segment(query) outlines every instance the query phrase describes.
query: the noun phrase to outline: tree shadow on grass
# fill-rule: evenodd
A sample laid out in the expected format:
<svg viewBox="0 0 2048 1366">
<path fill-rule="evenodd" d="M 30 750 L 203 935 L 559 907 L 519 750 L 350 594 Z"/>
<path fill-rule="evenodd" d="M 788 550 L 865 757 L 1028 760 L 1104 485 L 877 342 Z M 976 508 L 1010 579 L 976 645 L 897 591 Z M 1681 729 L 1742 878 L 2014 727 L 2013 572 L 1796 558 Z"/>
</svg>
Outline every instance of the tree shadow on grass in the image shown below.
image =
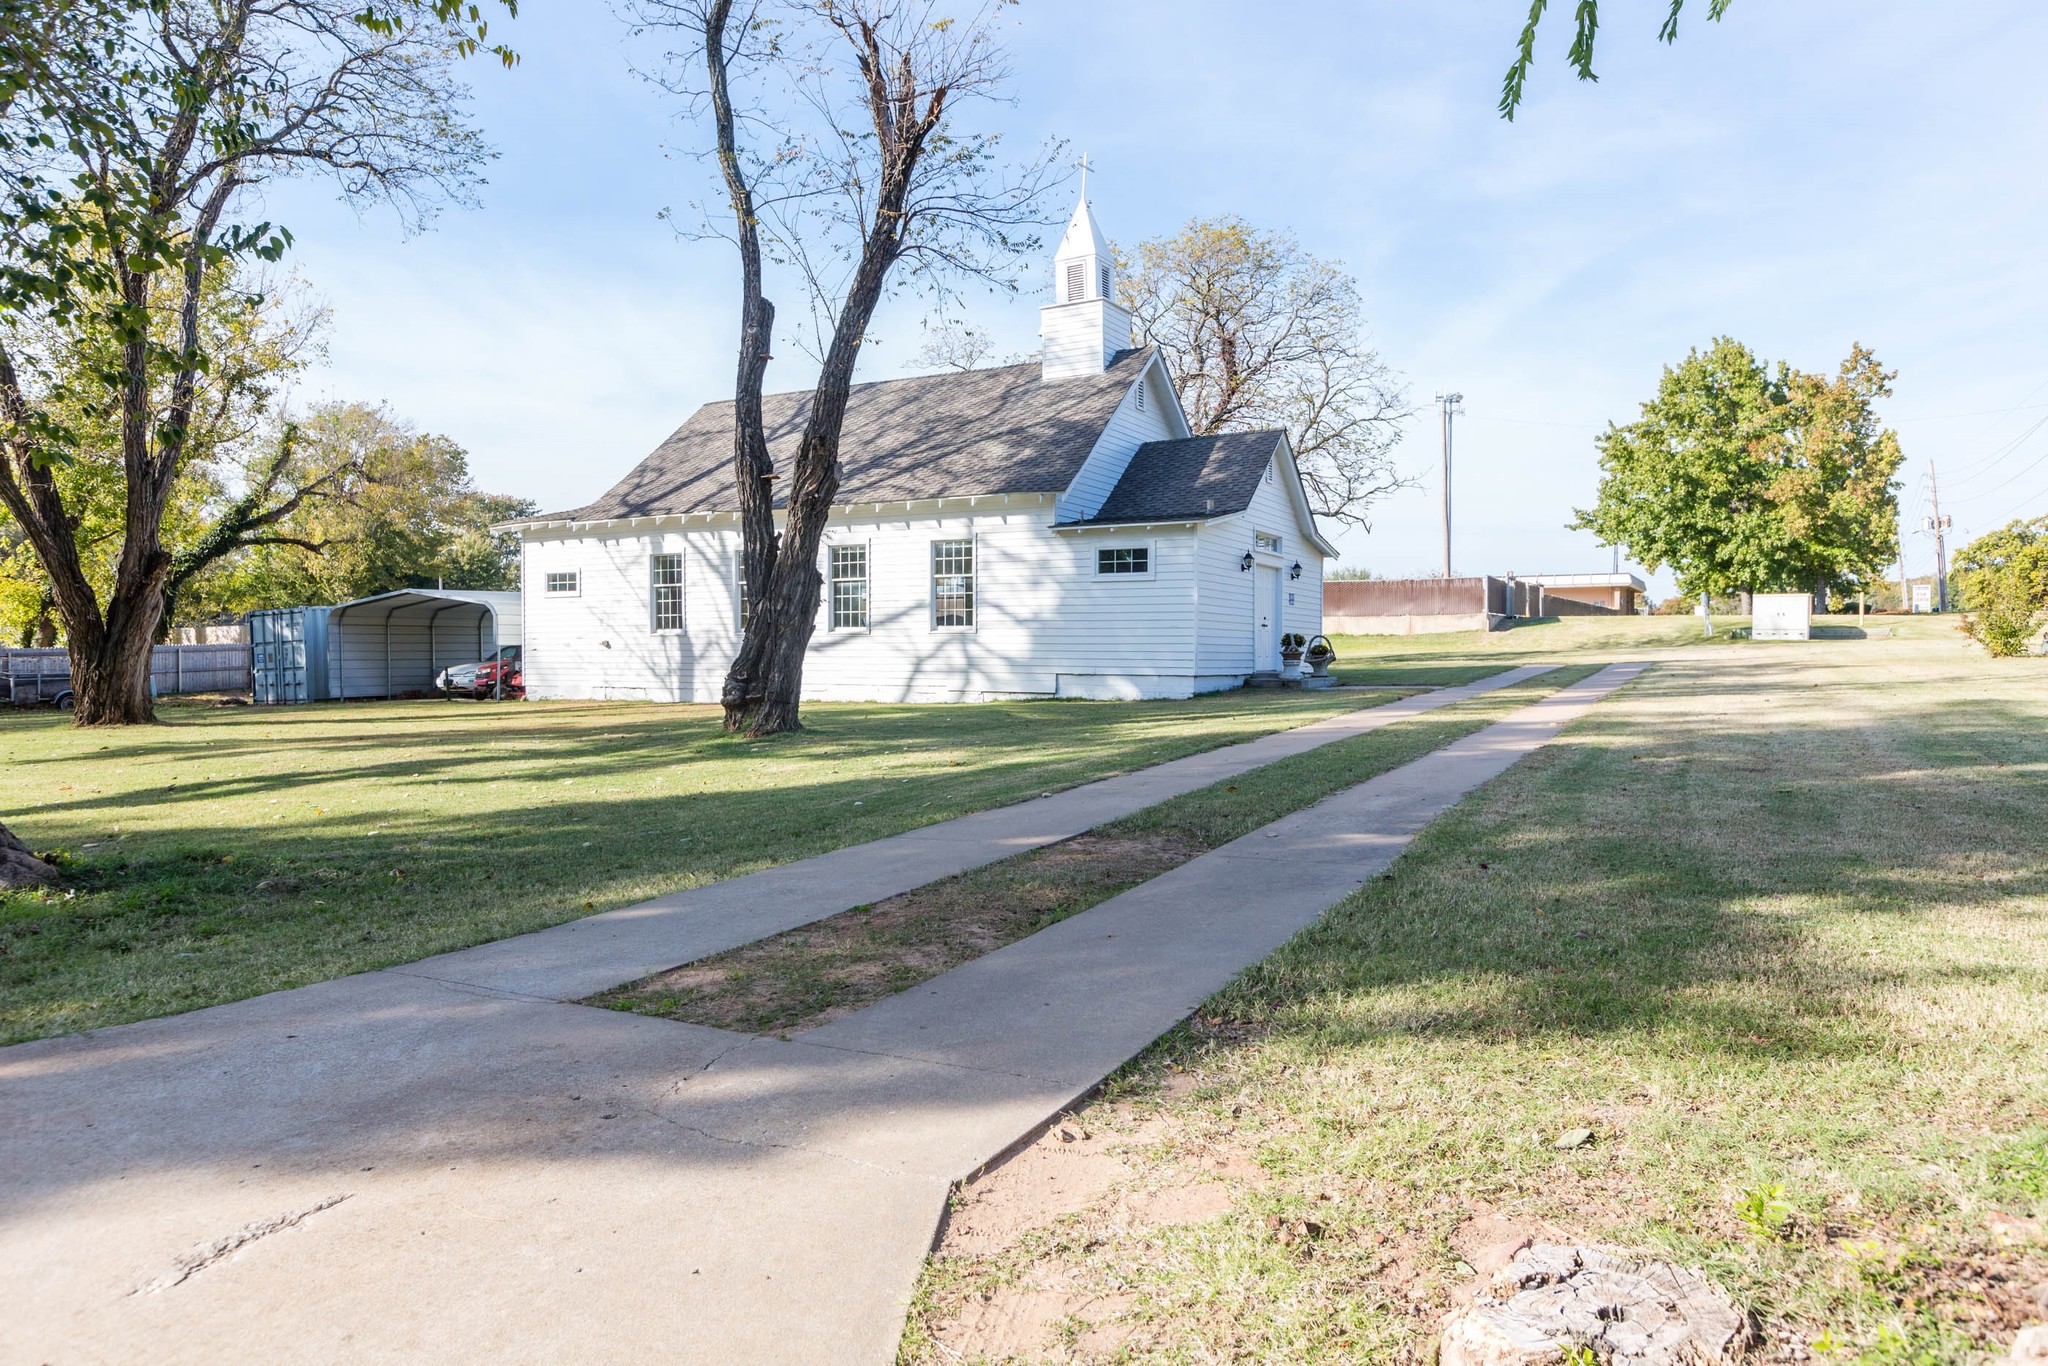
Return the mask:
<svg viewBox="0 0 2048 1366">
<path fill-rule="evenodd" d="M 1807 721 L 1793 740 L 1764 713 L 1744 726 L 1681 718 L 1655 738 L 1624 730 L 1600 714 L 1431 826 L 1387 874 L 1247 973 L 1215 1004 L 1221 1018 L 1262 1031 L 1303 1032 L 1321 1047 L 1343 1048 L 1406 1035 L 1486 1041 L 1639 1037 L 1707 1059 L 1783 1063 L 1839 1061 L 1898 1053 L 1901 1027 L 1872 997 L 1901 990 L 1927 997 L 1966 988 L 2048 995 L 2048 970 L 1997 960 L 1996 946 L 1943 935 L 1952 916 L 2018 916 L 2021 929 L 2037 929 L 2048 892 L 2048 746 L 2038 709 L 1988 697 L 1931 725 L 1879 732 L 1846 718 Z"/>
</svg>

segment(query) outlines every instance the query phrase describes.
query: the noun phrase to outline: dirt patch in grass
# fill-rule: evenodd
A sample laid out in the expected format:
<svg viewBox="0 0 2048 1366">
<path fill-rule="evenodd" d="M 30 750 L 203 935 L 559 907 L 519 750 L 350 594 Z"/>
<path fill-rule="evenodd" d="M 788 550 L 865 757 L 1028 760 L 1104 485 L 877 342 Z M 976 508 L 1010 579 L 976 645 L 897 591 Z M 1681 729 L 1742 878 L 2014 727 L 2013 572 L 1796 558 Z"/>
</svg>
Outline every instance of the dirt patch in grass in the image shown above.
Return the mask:
<svg viewBox="0 0 2048 1366">
<path fill-rule="evenodd" d="M 1175 867 L 1204 851 L 1202 844 L 1164 831 L 1140 836 L 1089 833 L 689 964 L 592 999 L 592 1004 L 751 1033 L 783 1033 L 816 1027 L 1002 947 Z"/>
</svg>

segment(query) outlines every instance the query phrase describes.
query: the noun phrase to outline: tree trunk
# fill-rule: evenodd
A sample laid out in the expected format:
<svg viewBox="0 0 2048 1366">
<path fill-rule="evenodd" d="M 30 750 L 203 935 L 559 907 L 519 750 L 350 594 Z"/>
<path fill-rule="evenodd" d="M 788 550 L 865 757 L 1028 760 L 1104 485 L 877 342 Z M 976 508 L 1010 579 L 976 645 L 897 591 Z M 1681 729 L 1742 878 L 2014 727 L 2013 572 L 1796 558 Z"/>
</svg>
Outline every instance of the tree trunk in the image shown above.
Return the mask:
<svg viewBox="0 0 2048 1366">
<path fill-rule="evenodd" d="M 150 690 L 150 665 L 155 636 L 153 619 L 147 629 L 137 630 L 132 622 L 120 637 L 108 635 L 95 650 L 85 651 L 74 645 L 70 653 L 72 687 L 74 691 L 74 724 L 81 726 L 148 724 L 157 720 Z"/>
<path fill-rule="evenodd" d="M 2 824 L 0 824 L 0 889 L 19 888 L 45 884 L 55 880 L 57 873 L 52 866 L 38 858 Z"/>
</svg>

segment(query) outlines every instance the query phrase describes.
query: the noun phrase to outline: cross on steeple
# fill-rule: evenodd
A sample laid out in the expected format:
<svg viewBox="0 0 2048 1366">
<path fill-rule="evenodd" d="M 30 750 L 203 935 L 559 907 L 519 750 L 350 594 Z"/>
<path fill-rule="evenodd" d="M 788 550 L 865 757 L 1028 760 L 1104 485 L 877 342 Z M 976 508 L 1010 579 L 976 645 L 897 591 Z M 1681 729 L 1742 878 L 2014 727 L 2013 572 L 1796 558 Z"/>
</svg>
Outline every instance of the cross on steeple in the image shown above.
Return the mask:
<svg viewBox="0 0 2048 1366">
<path fill-rule="evenodd" d="M 1087 153 L 1083 152 L 1077 163 L 1081 173 L 1080 192 L 1081 198 L 1085 203 L 1086 197 L 1086 188 L 1087 174 L 1090 168 L 1090 161 Z"/>
</svg>

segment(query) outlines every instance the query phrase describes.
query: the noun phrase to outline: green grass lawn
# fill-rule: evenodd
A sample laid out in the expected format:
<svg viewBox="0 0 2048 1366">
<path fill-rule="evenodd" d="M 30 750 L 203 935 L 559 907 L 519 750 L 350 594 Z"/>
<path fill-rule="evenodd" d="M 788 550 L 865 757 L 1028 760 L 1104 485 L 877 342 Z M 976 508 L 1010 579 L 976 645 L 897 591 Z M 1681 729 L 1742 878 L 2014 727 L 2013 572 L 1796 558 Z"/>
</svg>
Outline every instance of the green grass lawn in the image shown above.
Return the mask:
<svg viewBox="0 0 2048 1366">
<path fill-rule="evenodd" d="M 805 734 L 749 744 L 720 735 L 716 708 L 601 703 L 459 704 L 424 702 L 262 709 L 165 706 L 160 727 L 76 730 L 50 712 L 0 715 L 0 815 L 31 848 L 61 851 L 66 877 L 56 890 L 0 895 L 0 1043 L 189 1009 L 467 946 L 1306 722 L 1386 695 L 1239 692 L 1168 703 L 1040 702 L 967 706 L 812 705 Z"/>
<path fill-rule="evenodd" d="M 2018 1326 L 2048 1317 L 2048 662 L 1987 660 L 1943 629 L 1898 638 L 1673 650 L 1644 678 L 1431 827 L 1391 870 L 1246 975 L 1118 1077 L 1072 1128 L 1110 1137 L 1108 1174 L 1092 1188 L 1071 1156 L 1061 1179 L 1088 1194 L 1005 1237 L 939 1250 L 923 1283 L 905 1360 L 1424 1362 L 1483 1228 L 1531 1229 L 1671 1257 L 1700 1268 L 1756 1313 L 1767 1338 L 1757 1360 L 1895 1366 L 1997 1362 Z M 1029 1350 L 978 1324 L 1043 1324 Z M 1560 1151 L 1554 1138 L 1583 1125 L 1594 1142 Z"/>
</svg>

